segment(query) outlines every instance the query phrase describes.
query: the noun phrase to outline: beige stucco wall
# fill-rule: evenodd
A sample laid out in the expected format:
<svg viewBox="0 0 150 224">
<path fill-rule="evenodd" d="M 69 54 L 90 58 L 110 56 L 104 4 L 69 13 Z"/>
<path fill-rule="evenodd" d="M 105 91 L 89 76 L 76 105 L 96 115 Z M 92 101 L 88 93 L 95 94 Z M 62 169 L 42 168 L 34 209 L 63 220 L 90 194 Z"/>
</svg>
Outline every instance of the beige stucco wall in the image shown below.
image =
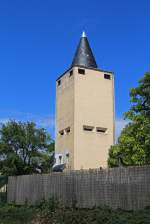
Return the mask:
<svg viewBox="0 0 150 224">
<path fill-rule="evenodd" d="M 75 141 L 74 158 L 74 168 L 79 169 L 83 168 L 83 169 L 103 167 L 107 167 L 108 149 L 111 147 L 109 146 L 114 144 L 114 98 L 113 75 L 110 73 L 105 73 L 111 75 L 111 80 L 107 79 L 104 79 L 104 72 L 99 71 L 95 70 L 85 69 L 85 75 L 78 74 L 77 68 L 75 68 L 75 130 L 75 136 L 74 143 Z M 107 133 L 102 133 L 96 132 L 96 127 L 100 127 L 107 128 Z M 93 131 L 83 131 L 83 125 L 93 126 L 94 127 Z"/>
<path fill-rule="evenodd" d="M 103 167 L 107 167 L 108 150 L 110 146 L 114 144 L 114 84 L 113 77 L 112 73 L 97 70 L 85 69 L 85 75 L 78 74 L 78 67 L 73 67 L 73 76 L 69 77 L 69 71 L 63 76 L 61 78 L 61 85 L 57 87 L 56 102 L 56 153 L 65 153 L 67 149 L 70 155 L 70 169 L 85 169 Z M 60 136 L 59 131 L 68 127 L 69 125 L 71 128 L 71 132 L 66 135 Z M 100 127 L 107 128 L 107 133 L 102 133 L 96 132 L 96 127 Z M 83 125 L 88 125 L 94 127 L 93 131 L 87 131 L 83 130 Z M 104 79 L 104 73 L 111 75 L 111 80 L 107 79 Z"/>
<path fill-rule="evenodd" d="M 72 170 L 74 166 L 74 155 L 73 151 L 74 147 L 74 76 L 69 77 L 69 72 L 67 72 L 61 79 L 61 84 L 59 87 L 56 81 L 56 137 L 55 154 L 62 154 L 63 156 L 63 162 L 66 162 L 66 153 L 69 153 L 69 163 L 68 165 Z M 65 129 L 69 127 L 70 127 L 70 133 L 62 135 L 62 137 L 58 132 Z"/>
</svg>

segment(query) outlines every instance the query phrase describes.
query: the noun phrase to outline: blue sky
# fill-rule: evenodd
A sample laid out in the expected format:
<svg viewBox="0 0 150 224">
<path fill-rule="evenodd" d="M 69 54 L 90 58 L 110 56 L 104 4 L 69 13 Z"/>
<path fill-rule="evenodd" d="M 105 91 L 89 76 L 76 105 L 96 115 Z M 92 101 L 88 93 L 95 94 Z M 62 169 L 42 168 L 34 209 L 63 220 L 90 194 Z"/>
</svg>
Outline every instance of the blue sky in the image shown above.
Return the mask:
<svg viewBox="0 0 150 224">
<path fill-rule="evenodd" d="M 124 1 L 116 0 L 79 0 L 74 1 L 70 0 L 57 1 L 47 0 L 6 0 L 0 2 L 0 121 L 4 122 L 9 119 L 26 120 L 33 120 L 40 126 L 47 128 L 54 137 L 55 90 L 55 79 L 70 66 L 77 45 L 82 31 L 85 30 L 87 34 L 97 62 L 100 69 L 112 70 L 115 74 L 116 117 L 117 135 L 124 124 L 122 118 L 122 114 L 130 108 L 129 89 L 136 86 L 138 81 L 146 71 L 150 70 L 149 52 L 150 52 L 150 0 L 128 0 Z"/>
</svg>

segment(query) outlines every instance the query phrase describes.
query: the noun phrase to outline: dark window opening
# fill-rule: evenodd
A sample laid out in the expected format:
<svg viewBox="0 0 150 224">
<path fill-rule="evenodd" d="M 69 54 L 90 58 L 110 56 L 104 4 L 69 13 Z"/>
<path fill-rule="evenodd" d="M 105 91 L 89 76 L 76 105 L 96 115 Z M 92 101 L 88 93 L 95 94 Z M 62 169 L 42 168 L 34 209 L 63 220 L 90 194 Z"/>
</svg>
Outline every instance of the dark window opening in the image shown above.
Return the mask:
<svg viewBox="0 0 150 224">
<path fill-rule="evenodd" d="M 85 70 L 83 69 L 78 69 L 78 73 L 81 74 L 85 75 Z"/>
<path fill-rule="evenodd" d="M 72 71 L 71 69 L 69 77 L 70 75 L 70 78 L 73 74 L 73 69 Z"/>
<path fill-rule="evenodd" d="M 99 129 L 96 131 L 99 132 L 105 133 L 105 130 Z"/>
<path fill-rule="evenodd" d="M 67 152 L 66 157 L 69 158 L 69 153 L 68 154 Z"/>
<path fill-rule="evenodd" d="M 83 130 L 87 131 L 91 131 L 95 128 L 92 126 L 85 126 L 84 124 L 83 129 Z"/>
<path fill-rule="evenodd" d="M 108 128 L 104 128 L 98 127 L 97 126 L 96 131 L 102 133 L 106 133 L 107 129 Z"/>
<path fill-rule="evenodd" d="M 111 79 L 111 75 L 107 74 L 104 74 L 104 78 L 107 79 L 111 80 L 109 79 Z"/>
<path fill-rule="evenodd" d="M 61 165 L 62 156 L 60 154 L 59 159 Z"/>
<path fill-rule="evenodd" d="M 67 134 L 70 133 L 70 127 L 68 127 L 67 129 L 66 127 L 66 132 Z"/>
<path fill-rule="evenodd" d="M 64 131 L 62 130 L 60 131 L 59 132 L 60 135 L 64 135 Z"/>
<path fill-rule="evenodd" d="M 61 80 L 57 80 L 59 81 L 57 83 L 59 87 L 61 84 Z"/>
</svg>

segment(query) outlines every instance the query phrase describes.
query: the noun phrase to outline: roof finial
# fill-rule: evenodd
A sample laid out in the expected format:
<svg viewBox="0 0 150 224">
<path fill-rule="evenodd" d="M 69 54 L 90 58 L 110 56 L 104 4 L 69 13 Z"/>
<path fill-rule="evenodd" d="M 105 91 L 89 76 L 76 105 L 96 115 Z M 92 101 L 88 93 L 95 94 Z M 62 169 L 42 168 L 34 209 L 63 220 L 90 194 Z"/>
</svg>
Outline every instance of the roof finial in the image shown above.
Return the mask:
<svg viewBox="0 0 150 224">
<path fill-rule="evenodd" d="M 89 44 L 88 39 L 86 36 L 85 32 L 83 32 L 78 45 L 77 49 L 75 53 L 71 67 L 76 66 L 83 66 L 87 68 L 97 68 L 97 65 L 93 54 Z"/>
<path fill-rule="evenodd" d="M 86 37 L 86 34 L 84 30 L 82 33 L 82 37 Z"/>
</svg>

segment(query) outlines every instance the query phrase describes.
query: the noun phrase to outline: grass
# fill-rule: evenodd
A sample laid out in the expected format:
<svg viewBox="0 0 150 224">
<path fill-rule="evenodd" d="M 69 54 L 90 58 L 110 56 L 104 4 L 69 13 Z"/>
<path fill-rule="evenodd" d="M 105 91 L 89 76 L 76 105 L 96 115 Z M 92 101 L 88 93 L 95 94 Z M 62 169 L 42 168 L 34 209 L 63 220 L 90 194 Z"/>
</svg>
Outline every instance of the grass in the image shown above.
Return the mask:
<svg viewBox="0 0 150 224">
<path fill-rule="evenodd" d="M 74 208 L 66 208 L 62 206 L 58 205 L 58 203 L 51 200 L 47 201 L 49 202 L 44 202 L 39 205 L 35 207 L 31 206 L 22 206 L 10 205 L 4 204 L 0 206 L 0 224 L 150 224 L 150 208 L 145 209 L 140 211 L 132 211 L 114 210 L 107 208 L 80 209 Z"/>
</svg>

